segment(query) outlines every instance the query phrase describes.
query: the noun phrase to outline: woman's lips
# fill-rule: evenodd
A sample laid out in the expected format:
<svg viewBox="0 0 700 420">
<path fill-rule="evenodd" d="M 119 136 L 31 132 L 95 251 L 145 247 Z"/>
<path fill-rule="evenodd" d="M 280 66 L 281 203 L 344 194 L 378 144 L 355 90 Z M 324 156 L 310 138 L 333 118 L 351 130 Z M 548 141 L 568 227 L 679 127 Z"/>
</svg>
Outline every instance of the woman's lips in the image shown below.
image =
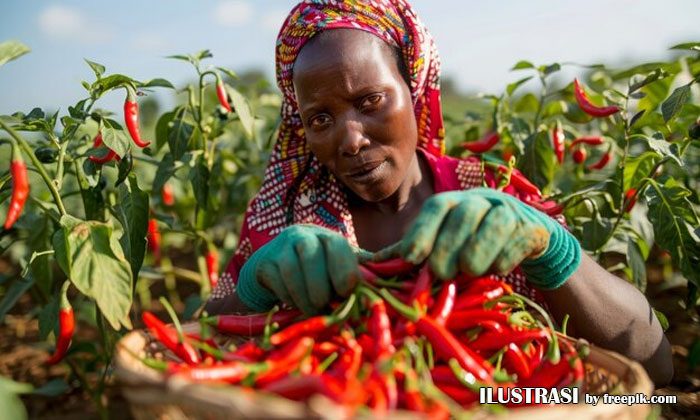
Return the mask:
<svg viewBox="0 0 700 420">
<path fill-rule="evenodd" d="M 381 161 L 369 166 L 367 169 L 347 175 L 353 182 L 366 183 L 375 181 L 380 178 L 383 171 L 386 165 L 386 161 Z"/>
</svg>

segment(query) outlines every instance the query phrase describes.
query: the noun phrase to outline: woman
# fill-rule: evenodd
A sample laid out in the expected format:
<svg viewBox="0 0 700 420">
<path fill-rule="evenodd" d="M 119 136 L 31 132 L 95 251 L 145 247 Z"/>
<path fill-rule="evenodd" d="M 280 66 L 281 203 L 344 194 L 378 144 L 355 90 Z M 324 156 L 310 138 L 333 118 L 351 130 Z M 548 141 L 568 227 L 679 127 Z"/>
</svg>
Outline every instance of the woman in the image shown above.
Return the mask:
<svg viewBox="0 0 700 420">
<path fill-rule="evenodd" d="M 443 133 L 439 94 L 439 59 L 432 39 L 405 0 L 344 1 L 302 1 L 287 17 L 280 32 L 276 52 L 278 84 L 284 96 L 279 136 L 261 188 L 246 214 L 238 249 L 207 305 L 207 312 L 265 311 L 281 301 L 312 315 L 324 309 L 333 298 L 347 296 L 359 281 L 358 252 L 382 250 L 377 258 L 395 255 L 417 264 L 427 260 L 435 274 L 442 279 L 452 278 L 459 271 L 474 275 L 489 273 L 501 274 L 517 291 L 544 302 L 557 321 L 570 314 L 569 332 L 641 361 L 657 385 L 666 384 L 672 375 L 670 347 L 645 297 L 631 285 L 609 273 L 581 251 L 577 240 L 556 221 L 509 195 L 479 186 L 492 174 L 483 172 L 478 160 L 443 157 Z"/>
</svg>

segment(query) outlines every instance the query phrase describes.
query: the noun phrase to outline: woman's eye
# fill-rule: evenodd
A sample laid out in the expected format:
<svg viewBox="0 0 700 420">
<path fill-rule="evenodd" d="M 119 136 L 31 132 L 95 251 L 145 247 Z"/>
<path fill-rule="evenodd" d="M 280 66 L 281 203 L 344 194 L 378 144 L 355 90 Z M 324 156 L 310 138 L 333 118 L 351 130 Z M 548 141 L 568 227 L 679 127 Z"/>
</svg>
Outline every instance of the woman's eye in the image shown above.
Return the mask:
<svg viewBox="0 0 700 420">
<path fill-rule="evenodd" d="M 312 127 L 320 127 L 330 122 L 330 117 L 326 115 L 323 114 L 312 117 L 309 121 L 309 125 Z"/>
<path fill-rule="evenodd" d="M 374 106 L 380 103 L 380 102 L 383 98 L 383 96 L 379 94 L 374 94 L 367 97 L 362 101 L 362 105 L 363 107 L 370 106 Z"/>
</svg>

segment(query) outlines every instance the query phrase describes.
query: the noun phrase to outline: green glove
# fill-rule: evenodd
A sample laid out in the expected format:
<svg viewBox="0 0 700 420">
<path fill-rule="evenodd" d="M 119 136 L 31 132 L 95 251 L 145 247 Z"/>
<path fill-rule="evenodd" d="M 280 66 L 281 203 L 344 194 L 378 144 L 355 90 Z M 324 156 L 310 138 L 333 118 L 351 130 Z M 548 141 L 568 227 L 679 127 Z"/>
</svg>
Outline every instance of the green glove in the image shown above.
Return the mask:
<svg viewBox="0 0 700 420">
<path fill-rule="evenodd" d="M 418 216 L 403 239 L 399 248 L 399 255 L 406 260 L 418 264 L 428 258 L 432 270 L 441 279 L 454 278 L 458 271 L 480 276 L 490 270 L 503 276 L 520 264 L 531 282 L 542 288 L 555 288 L 562 284 L 580 263 L 580 247 L 576 239 L 554 220 L 510 195 L 488 188 L 476 188 L 465 191 L 454 191 L 437 194 L 427 200 Z"/>
<path fill-rule="evenodd" d="M 331 230 L 314 225 L 295 225 L 287 228 L 276 237 L 254 253 L 243 266 L 240 272 L 237 288 L 238 295 L 246 306 L 260 312 L 268 311 L 279 301 L 295 306 L 308 315 L 315 314 L 329 303 L 334 294 L 346 297 L 353 291 L 361 276 L 356 255 L 346 238 Z"/>
</svg>

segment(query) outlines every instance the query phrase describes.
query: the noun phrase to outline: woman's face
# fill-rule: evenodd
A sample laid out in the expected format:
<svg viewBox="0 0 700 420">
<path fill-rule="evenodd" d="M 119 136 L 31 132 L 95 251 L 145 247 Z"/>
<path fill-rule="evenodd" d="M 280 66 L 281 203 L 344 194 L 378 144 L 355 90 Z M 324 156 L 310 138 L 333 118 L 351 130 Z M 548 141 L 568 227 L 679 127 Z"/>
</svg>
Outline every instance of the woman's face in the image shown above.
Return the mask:
<svg viewBox="0 0 700 420">
<path fill-rule="evenodd" d="M 319 34 L 303 47 L 294 64 L 293 73 L 294 88 L 306 136 L 313 154 L 344 184 L 365 201 L 376 202 L 386 199 L 397 191 L 407 174 L 409 166 L 414 158 L 418 138 L 416 122 L 409 89 L 400 72 L 390 46 L 380 39 L 365 31 L 349 29 L 335 29 Z"/>
</svg>

